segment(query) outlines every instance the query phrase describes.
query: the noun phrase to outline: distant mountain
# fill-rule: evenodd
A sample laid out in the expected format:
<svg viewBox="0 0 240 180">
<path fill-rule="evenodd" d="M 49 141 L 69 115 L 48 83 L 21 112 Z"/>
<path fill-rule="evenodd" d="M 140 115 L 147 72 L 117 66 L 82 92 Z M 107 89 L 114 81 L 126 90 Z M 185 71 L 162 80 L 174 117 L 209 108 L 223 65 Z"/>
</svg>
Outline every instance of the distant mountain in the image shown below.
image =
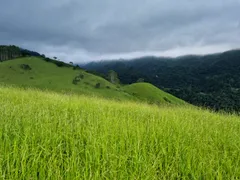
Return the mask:
<svg viewBox="0 0 240 180">
<path fill-rule="evenodd" d="M 151 83 L 160 88 L 192 104 L 200 106 L 209 107 L 215 110 L 240 111 L 240 50 L 234 50 L 216 54 L 200 56 L 190 55 L 192 56 L 184 56 L 175 58 L 155 57 L 144 57 L 126 61 L 116 61 L 118 60 L 109 61 L 93 62 L 81 66 L 90 71 L 95 71 L 100 74 L 107 74 L 108 70 L 113 70 L 117 72 L 121 82 L 125 84 L 135 83 L 140 78 L 147 82 Z"/>
</svg>

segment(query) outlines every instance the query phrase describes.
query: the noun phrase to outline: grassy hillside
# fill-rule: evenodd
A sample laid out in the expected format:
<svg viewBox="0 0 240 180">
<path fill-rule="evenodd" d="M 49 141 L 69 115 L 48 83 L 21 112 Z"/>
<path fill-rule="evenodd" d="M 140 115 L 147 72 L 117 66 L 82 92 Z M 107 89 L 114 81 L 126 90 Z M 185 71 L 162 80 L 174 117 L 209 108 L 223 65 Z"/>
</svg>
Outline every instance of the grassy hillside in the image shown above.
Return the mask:
<svg viewBox="0 0 240 180">
<path fill-rule="evenodd" d="M 119 102 L 82 96 L 57 94 L 52 92 L 47 93 L 36 90 L 23 90 L 15 88 L 0 87 L 0 178 L 5 179 L 152 179 L 238 179 L 240 175 L 239 165 L 240 161 L 240 120 L 239 116 L 216 114 L 191 107 L 161 107 L 130 102 Z"/>
<path fill-rule="evenodd" d="M 184 101 L 181 100 L 159 89 L 151 84 L 147 83 L 135 83 L 124 87 L 124 90 L 130 94 L 134 95 L 135 96 L 144 101 L 147 101 L 151 103 L 167 103 L 165 102 L 176 104 L 184 104 Z"/>
<path fill-rule="evenodd" d="M 164 101 L 163 97 L 168 97 L 168 94 L 152 86 L 148 85 L 150 89 L 146 89 L 145 85 L 139 84 L 138 87 L 134 89 L 130 87 L 123 87 L 114 85 L 102 78 L 78 69 L 74 71 L 73 67 L 59 67 L 52 63 L 47 62 L 40 58 L 36 57 L 29 57 L 25 58 L 21 58 L 7 61 L 0 63 L 0 83 L 8 84 L 12 84 L 25 87 L 32 87 L 68 93 L 68 94 L 75 93 L 108 98 L 112 98 L 120 100 L 133 100 L 138 101 L 144 99 L 151 102 L 151 99 L 147 99 L 144 97 L 153 97 L 157 94 L 155 101 L 159 103 L 168 103 L 168 101 Z M 142 88 L 147 91 L 143 94 L 144 98 L 139 97 L 138 88 Z M 171 104 L 178 104 L 183 102 L 176 98 L 172 98 Z M 132 92 L 136 90 L 137 96 Z"/>
</svg>

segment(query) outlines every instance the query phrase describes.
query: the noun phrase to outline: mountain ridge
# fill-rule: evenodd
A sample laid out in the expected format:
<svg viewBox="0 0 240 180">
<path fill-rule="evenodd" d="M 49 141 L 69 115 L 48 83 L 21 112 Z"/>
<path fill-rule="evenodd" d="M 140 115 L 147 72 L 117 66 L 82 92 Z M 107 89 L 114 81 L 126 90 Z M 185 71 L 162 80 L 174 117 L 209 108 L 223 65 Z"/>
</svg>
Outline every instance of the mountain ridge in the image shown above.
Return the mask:
<svg viewBox="0 0 240 180">
<path fill-rule="evenodd" d="M 90 60 L 89 62 L 85 62 L 79 63 L 81 62 L 76 62 L 76 64 L 83 65 L 83 66 L 87 64 L 94 63 L 111 62 L 119 62 L 132 61 L 139 60 L 147 58 L 149 58 L 161 60 L 177 60 L 185 58 L 197 58 L 207 56 L 214 56 L 222 54 L 236 51 L 240 51 L 240 48 L 237 48 L 228 50 L 225 51 L 206 54 L 191 54 L 191 53 L 183 55 L 175 56 L 164 56 L 158 55 L 160 56 L 152 55 L 141 56 L 130 58 L 110 58 L 100 59 Z"/>
<path fill-rule="evenodd" d="M 173 59 L 157 58 L 142 58 L 125 61 L 114 61 L 92 62 L 83 66 L 83 68 L 102 74 L 106 74 L 109 70 L 113 70 L 117 72 L 121 81 L 125 84 L 130 84 L 135 82 L 140 78 L 170 93 L 177 97 L 197 106 L 202 106 L 216 110 L 235 111 L 239 111 L 240 107 L 240 65 L 240 50 L 236 49 L 234 50 L 228 51 L 221 53 L 199 56 L 187 56 L 176 59 L 178 60 Z"/>
</svg>

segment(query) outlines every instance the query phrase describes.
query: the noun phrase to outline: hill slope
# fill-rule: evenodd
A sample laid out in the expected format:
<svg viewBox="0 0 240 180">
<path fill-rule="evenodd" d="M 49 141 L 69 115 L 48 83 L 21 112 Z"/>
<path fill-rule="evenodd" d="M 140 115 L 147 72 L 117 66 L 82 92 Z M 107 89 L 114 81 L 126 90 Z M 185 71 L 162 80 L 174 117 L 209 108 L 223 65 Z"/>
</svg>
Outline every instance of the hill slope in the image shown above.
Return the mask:
<svg viewBox="0 0 240 180">
<path fill-rule="evenodd" d="M 183 101 L 179 99 L 177 101 L 176 97 L 164 92 L 151 84 L 147 83 L 133 83 L 135 84 L 128 85 L 124 87 L 124 90 L 130 94 L 134 95 L 135 96 L 144 101 L 147 101 L 151 103 L 167 103 L 165 102 L 176 104 L 184 104 L 184 101 Z"/>
<path fill-rule="evenodd" d="M 41 92 L 36 90 L 23 90 L 16 88 L 0 88 L 0 168 L 0 176 L 4 179 L 238 179 L 240 175 L 239 167 L 240 161 L 240 120 L 239 116 L 216 114 L 190 107 L 161 107 L 129 102 L 119 102 L 81 96 L 70 96 L 61 94 Z"/>
<path fill-rule="evenodd" d="M 132 91 L 128 91 L 129 88 L 115 85 L 100 77 L 88 73 L 83 70 L 79 69 L 73 69 L 73 67 L 59 67 L 52 63 L 44 61 L 44 60 L 38 57 L 26 57 L 7 61 L 0 63 L 0 83 L 8 84 L 12 84 L 25 87 L 33 87 L 42 89 L 46 89 L 56 91 L 67 93 L 75 93 L 108 98 L 112 98 L 120 100 L 132 100 L 136 101 L 143 100 L 143 98 L 139 97 L 134 95 Z M 163 97 L 167 97 L 170 95 L 156 88 L 151 87 L 146 93 L 146 97 L 154 97 L 153 93 L 154 94 L 161 94 L 161 96 L 156 96 L 155 102 L 160 104 L 163 103 L 170 103 L 163 100 Z M 185 103 L 177 98 L 172 98 L 171 104 L 183 104 Z M 137 87 L 141 89 L 143 85 L 139 84 Z M 151 100 L 144 98 L 147 102 Z"/>
<path fill-rule="evenodd" d="M 225 109 L 223 110 L 239 111 L 240 107 L 240 50 L 233 50 L 227 52 L 203 56 L 185 56 L 176 58 L 146 57 L 125 61 L 111 61 L 95 62 L 87 64 L 83 67 L 89 70 L 93 70 L 98 72 L 107 74 L 108 70 L 113 70 L 117 72 L 121 82 L 128 84 L 135 83 L 139 78 L 143 78 L 146 81 L 188 102 L 195 105 L 210 107 L 216 110 Z"/>
</svg>

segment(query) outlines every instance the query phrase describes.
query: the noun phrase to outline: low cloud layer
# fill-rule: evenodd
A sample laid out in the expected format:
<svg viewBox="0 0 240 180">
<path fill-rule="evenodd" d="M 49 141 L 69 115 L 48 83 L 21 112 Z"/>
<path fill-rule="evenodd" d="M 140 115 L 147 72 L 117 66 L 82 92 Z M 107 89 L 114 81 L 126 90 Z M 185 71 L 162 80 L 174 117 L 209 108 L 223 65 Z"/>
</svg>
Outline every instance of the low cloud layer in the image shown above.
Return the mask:
<svg viewBox="0 0 240 180">
<path fill-rule="evenodd" d="M 64 61 L 85 62 L 92 60 L 124 58 L 129 58 L 148 55 L 165 56 L 175 56 L 189 54 L 203 54 L 223 51 L 231 49 L 240 48 L 240 0 L 180 0 L 124 0 L 120 1 L 114 0 L 91 0 L 87 1 L 83 0 L 43 0 L 39 1 L 31 0 L 2 0 L 0 7 L 0 44 L 14 44 L 28 49 L 35 50 L 50 56 L 57 56 Z"/>
</svg>

